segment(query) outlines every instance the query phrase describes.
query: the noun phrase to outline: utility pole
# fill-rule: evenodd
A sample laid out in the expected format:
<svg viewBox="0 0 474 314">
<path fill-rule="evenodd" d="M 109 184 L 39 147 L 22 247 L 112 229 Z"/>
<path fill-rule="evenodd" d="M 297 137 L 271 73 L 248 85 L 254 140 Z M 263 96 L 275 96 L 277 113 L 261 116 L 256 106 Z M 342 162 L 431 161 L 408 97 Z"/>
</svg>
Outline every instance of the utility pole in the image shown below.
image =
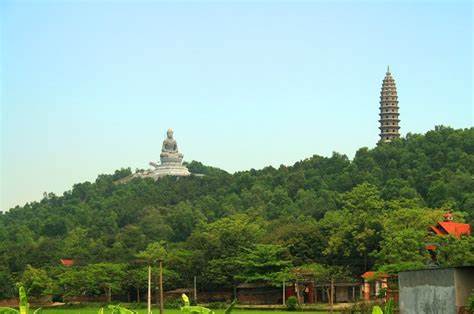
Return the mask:
<svg viewBox="0 0 474 314">
<path fill-rule="evenodd" d="M 163 314 L 164 312 L 163 295 L 163 274 L 162 261 L 161 259 L 159 260 L 160 274 L 159 282 L 160 288 L 160 314 Z"/>
<path fill-rule="evenodd" d="M 334 291 L 334 280 L 335 279 L 331 278 L 330 296 L 330 312 L 333 313 L 333 307 Z"/>
<path fill-rule="evenodd" d="M 151 314 L 151 265 L 148 265 L 148 287 L 147 304 L 147 313 L 150 314 Z"/>
<path fill-rule="evenodd" d="M 283 281 L 282 290 L 282 295 L 283 305 L 286 305 L 286 283 L 287 282 Z"/>
</svg>

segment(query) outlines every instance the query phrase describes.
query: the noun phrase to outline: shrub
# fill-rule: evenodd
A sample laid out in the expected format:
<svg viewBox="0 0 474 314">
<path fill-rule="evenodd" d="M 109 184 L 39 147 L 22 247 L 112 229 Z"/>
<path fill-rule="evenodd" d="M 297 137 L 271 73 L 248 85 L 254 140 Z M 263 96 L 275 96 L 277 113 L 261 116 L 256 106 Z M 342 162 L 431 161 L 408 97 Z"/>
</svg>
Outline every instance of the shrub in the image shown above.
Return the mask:
<svg viewBox="0 0 474 314">
<path fill-rule="evenodd" d="M 470 295 L 469 299 L 468 300 L 468 309 L 469 313 L 474 313 L 474 290 L 473 290 Z"/>
<path fill-rule="evenodd" d="M 228 303 L 222 302 L 212 302 L 207 305 L 207 307 L 210 309 L 226 309 L 228 305 L 226 304 Z"/>
<path fill-rule="evenodd" d="M 179 309 L 183 304 L 183 302 L 179 299 L 166 299 L 164 302 L 164 308 L 169 309 Z"/>
<path fill-rule="evenodd" d="M 382 288 L 380 289 L 379 290 L 379 294 L 378 292 L 377 298 L 384 298 L 386 296 L 387 292 L 387 288 Z"/>
<path fill-rule="evenodd" d="M 343 314 L 352 314 L 356 313 L 365 314 L 371 314 L 372 312 L 373 303 L 365 302 L 359 302 L 347 308 L 342 311 Z"/>
<path fill-rule="evenodd" d="M 290 296 L 287 301 L 286 304 L 288 312 L 289 311 L 294 311 L 298 310 L 299 306 L 298 305 L 298 301 L 296 297 L 294 296 Z"/>
<path fill-rule="evenodd" d="M 395 311 L 395 304 L 393 300 L 394 299 L 390 299 L 385 303 L 384 307 L 384 311 L 383 309 L 384 314 L 393 314 Z"/>
</svg>

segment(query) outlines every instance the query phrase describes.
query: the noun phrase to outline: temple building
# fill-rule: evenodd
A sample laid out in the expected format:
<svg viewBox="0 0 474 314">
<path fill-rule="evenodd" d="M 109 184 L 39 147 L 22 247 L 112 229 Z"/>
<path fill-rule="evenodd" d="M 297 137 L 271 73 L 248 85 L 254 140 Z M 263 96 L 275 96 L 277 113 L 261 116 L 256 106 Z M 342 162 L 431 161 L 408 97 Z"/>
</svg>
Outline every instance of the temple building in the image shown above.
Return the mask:
<svg viewBox="0 0 474 314">
<path fill-rule="evenodd" d="M 445 235 L 451 235 L 459 239 L 462 236 L 469 236 L 471 233 L 471 227 L 469 224 L 465 223 L 453 222 L 453 214 L 450 212 L 448 212 L 443 215 L 444 221 L 440 222 L 436 225 L 430 227 L 430 230 L 433 234 L 442 236 Z"/>
<path fill-rule="evenodd" d="M 395 139 L 400 137 L 399 130 L 400 129 L 399 124 L 399 112 L 397 91 L 395 81 L 390 72 L 389 66 L 387 68 L 387 72 L 382 84 L 380 99 L 380 128 L 380 142 L 389 142 Z"/>
</svg>

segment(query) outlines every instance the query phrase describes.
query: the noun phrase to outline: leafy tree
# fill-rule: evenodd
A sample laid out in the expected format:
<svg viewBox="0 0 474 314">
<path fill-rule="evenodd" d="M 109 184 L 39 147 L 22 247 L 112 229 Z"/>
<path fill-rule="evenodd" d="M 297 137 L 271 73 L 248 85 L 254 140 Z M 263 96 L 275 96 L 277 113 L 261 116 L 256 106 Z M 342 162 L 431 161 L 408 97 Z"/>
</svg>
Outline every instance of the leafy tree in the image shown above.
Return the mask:
<svg viewBox="0 0 474 314">
<path fill-rule="evenodd" d="M 21 283 L 25 288 L 28 295 L 37 297 L 50 294 L 53 288 L 53 282 L 51 278 L 50 278 L 45 270 L 33 268 L 31 265 L 27 265 L 27 266 L 21 277 Z"/>
<path fill-rule="evenodd" d="M 136 301 L 140 304 L 142 296 L 140 292 L 147 286 L 147 269 L 144 267 L 136 267 L 127 269 L 125 274 L 124 279 L 123 285 L 128 288 L 133 288 L 136 293 Z"/>
<path fill-rule="evenodd" d="M 137 257 L 146 261 L 149 265 L 154 264 L 158 261 L 166 259 L 167 255 L 167 252 L 164 246 L 164 242 L 155 242 L 148 244 L 148 245 L 145 250 L 142 251 L 137 254 Z"/>
<path fill-rule="evenodd" d="M 381 246 L 380 251 L 374 254 L 377 258 L 379 265 L 388 264 L 414 263 L 423 264 L 429 262 L 429 254 L 425 247 L 428 241 L 428 236 L 427 231 L 429 226 L 440 220 L 442 216 L 442 212 L 416 208 L 411 209 L 402 208 L 388 212 L 383 217 L 383 226 Z"/>
<path fill-rule="evenodd" d="M 242 282 L 261 282 L 274 283 L 278 281 L 277 279 L 280 272 L 291 266 L 291 262 L 290 257 L 286 249 L 281 246 L 268 244 L 257 244 L 256 246 L 245 250 L 236 259 L 235 263 L 241 267 L 240 273 L 235 276 L 235 279 Z"/>
<path fill-rule="evenodd" d="M 436 249 L 437 260 L 441 265 L 446 267 L 459 266 L 467 266 L 474 265 L 474 238 L 471 236 L 463 236 L 459 239 L 452 236 L 445 236 L 443 237 L 439 237 L 439 244 Z"/>
<path fill-rule="evenodd" d="M 111 302 L 112 293 L 116 292 L 120 292 L 122 288 L 122 284 L 125 274 L 125 265 L 121 264 L 103 263 L 96 264 L 92 264 L 85 267 L 84 270 L 86 276 L 90 282 L 89 289 L 97 294 L 101 289 L 107 297 L 108 302 Z"/>
</svg>

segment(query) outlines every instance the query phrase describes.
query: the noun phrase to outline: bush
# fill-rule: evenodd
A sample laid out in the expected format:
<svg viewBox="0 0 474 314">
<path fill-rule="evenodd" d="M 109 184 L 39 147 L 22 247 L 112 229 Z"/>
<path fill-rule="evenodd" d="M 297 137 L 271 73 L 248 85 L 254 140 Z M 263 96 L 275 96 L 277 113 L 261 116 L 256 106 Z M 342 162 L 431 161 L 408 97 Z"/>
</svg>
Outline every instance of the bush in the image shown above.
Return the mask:
<svg viewBox="0 0 474 314">
<path fill-rule="evenodd" d="M 224 302 L 212 302 L 207 305 L 207 307 L 210 309 L 226 309 L 228 306 L 228 304 Z"/>
<path fill-rule="evenodd" d="M 473 290 L 470 295 L 469 299 L 468 300 L 468 309 L 469 313 L 474 313 L 474 290 Z"/>
<path fill-rule="evenodd" d="M 288 312 L 289 311 L 295 311 L 299 309 L 298 301 L 296 297 L 294 296 L 290 296 L 287 301 L 286 304 Z"/>
<path fill-rule="evenodd" d="M 147 303 L 143 303 L 143 302 L 141 303 L 135 302 L 133 303 L 129 303 L 127 304 L 127 308 L 132 309 L 146 309 L 147 307 Z"/>
<path fill-rule="evenodd" d="M 342 314 L 352 314 L 356 313 L 365 314 L 371 314 L 372 312 L 373 303 L 365 302 L 359 302 L 347 308 L 342 311 Z"/>
<path fill-rule="evenodd" d="M 180 309 L 180 307 L 184 305 L 182 300 L 180 299 L 166 299 L 164 302 L 164 308 L 169 309 Z"/>
<path fill-rule="evenodd" d="M 384 298 L 386 296 L 387 292 L 387 288 L 381 288 L 380 287 L 379 292 L 377 296 L 377 298 Z"/>
</svg>

